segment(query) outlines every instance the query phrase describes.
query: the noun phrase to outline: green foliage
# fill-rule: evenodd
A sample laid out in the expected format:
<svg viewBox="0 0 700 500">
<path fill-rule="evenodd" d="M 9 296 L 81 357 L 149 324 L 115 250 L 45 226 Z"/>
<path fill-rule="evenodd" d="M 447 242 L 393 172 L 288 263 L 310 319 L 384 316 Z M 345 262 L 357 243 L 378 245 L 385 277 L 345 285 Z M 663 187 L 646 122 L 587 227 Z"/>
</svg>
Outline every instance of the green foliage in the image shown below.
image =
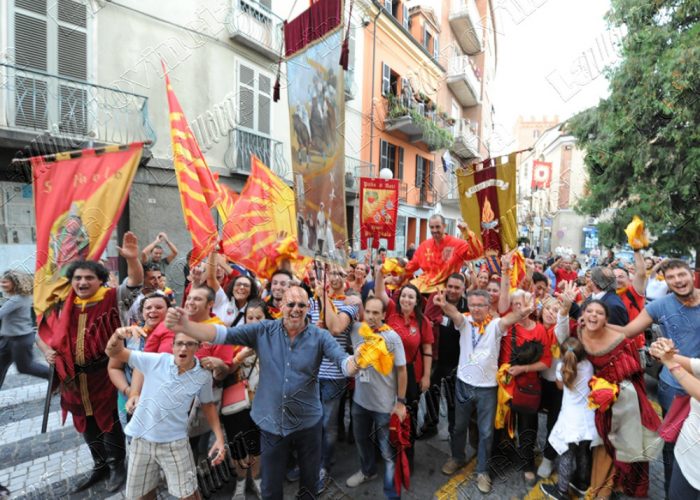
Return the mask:
<svg viewBox="0 0 700 500">
<path fill-rule="evenodd" d="M 451 148 L 453 144 L 454 140 L 451 130 L 440 127 L 435 121 L 423 115 L 415 108 L 408 108 L 401 105 L 397 97 L 391 94 L 388 96 L 389 110 L 389 117 L 393 119 L 408 116 L 420 127 L 423 133 L 422 140 L 427 146 L 430 151 L 434 151 Z"/>
<path fill-rule="evenodd" d="M 601 243 L 609 245 L 626 241 L 623 230 L 635 213 L 644 219 L 652 234 L 659 238 L 654 245 L 657 252 L 681 254 L 693 249 L 700 250 L 700 130 L 698 123 L 700 112 L 700 3 L 696 0 L 612 0 L 608 19 L 612 26 L 625 26 L 627 31 L 621 46 L 622 61 L 609 71 L 610 95 L 595 107 L 581 113 L 569 121 L 570 130 L 586 153 L 585 161 L 589 176 L 589 195 L 581 200 L 577 209 L 582 213 L 598 216 L 612 211 L 612 221 L 600 225 Z"/>
</svg>

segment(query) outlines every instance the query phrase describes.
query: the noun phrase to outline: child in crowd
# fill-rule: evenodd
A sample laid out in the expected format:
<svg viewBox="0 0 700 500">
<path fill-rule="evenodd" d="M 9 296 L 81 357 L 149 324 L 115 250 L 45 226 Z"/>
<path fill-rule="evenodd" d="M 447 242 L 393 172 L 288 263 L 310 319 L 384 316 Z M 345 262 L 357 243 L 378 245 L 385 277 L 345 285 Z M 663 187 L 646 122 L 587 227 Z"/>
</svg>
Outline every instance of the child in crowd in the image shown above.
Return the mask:
<svg viewBox="0 0 700 500">
<path fill-rule="evenodd" d="M 540 488 L 548 499 L 567 499 L 569 486 L 582 497 L 589 486 L 591 469 L 590 448 L 601 443 L 595 425 L 594 410 L 588 408 L 589 382 L 594 373 L 593 365 L 588 361 L 582 344 L 576 337 L 570 337 L 561 344 L 562 362 L 557 368 L 556 378 L 557 384 L 563 391 L 561 411 L 549 437 L 549 442 L 559 455 L 558 484 L 541 484 Z"/>
</svg>

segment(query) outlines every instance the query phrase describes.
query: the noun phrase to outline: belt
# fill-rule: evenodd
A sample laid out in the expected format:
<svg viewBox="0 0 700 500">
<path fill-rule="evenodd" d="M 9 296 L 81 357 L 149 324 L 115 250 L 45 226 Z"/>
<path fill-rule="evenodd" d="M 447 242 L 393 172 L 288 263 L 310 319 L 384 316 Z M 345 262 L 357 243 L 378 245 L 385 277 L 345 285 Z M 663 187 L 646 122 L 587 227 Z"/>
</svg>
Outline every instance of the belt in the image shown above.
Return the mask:
<svg viewBox="0 0 700 500">
<path fill-rule="evenodd" d="M 75 365 L 75 374 L 83 373 L 87 374 L 96 372 L 106 368 L 109 360 L 108 356 L 104 356 L 88 364 L 84 365 Z"/>
</svg>

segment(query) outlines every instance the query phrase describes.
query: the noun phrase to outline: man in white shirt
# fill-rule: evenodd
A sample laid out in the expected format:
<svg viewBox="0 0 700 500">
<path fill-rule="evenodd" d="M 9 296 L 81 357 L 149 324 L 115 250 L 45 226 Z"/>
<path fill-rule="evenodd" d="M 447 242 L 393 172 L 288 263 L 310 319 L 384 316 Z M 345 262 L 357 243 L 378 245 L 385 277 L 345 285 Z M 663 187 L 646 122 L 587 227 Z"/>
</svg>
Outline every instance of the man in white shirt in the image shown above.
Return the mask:
<svg viewBox="0 0 700 500">
<path fill-rule="evenodd" d="M 470 313 L 461 314 L 455 306 L 447 301 L 443 290 L 437 293 L 433 299 L 435 304 L 440 306 L 460 332 L 460 354 L 455 393 L 455 426 L 451 442 L 451 456 L 441 469 L 444 474 L 451 475 L 466 464 L 465 450 L 467 431 L 473 409 L 477 412 L 478 443 L 476 471 L 478 488 L 483 494 L 491 491 L 491 481 L 488 471 L 488 466 L 492 448 L 495 416 L 497 403 L 497 378 L 498 362 L 501 340 L 507 329 L 532 311 L 531 307 L 519 312 L 513 312 L 502 318 L 492 318 L 489 314 L 490 295 L 482 289 L 469 292 L 467 299 Z"/>
</svg>

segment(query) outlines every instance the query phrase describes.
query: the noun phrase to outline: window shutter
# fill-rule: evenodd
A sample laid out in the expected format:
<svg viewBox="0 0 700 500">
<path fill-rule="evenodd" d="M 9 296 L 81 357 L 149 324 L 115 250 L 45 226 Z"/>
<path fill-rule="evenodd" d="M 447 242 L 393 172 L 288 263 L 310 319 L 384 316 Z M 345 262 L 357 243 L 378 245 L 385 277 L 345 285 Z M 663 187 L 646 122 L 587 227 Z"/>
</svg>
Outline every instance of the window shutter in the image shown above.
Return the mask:
<svg viewBox="0 0 700 500">
<path fill-rule="evenodd" d="M 402 23 L 403 27 L 407 30 L 409 30 L 410 26 L 409 21 L 410 23 L 409 13 L 407 5 L 404 3 L 402 6 Z"/>
<path fill-rule="evenodd" d="M 431 160 L 427 160 L 426 163 L 427 163 L 426 174 L 426 186 L 428 189 L 432 189 L 433 187 L 434 162 Z"/>
<path fill-rule="evenodd" d="M 428 48 L 428 38 L 427 40 L 428 32 L 427 27 L 425 23 L 424 22 L 423 29 L 423 45 L 427 50 Z"/>
<path fill-rule="evenodd" d="M 385 141 L 380 139 L 380 170 L 384 168 L 388 168 L 388 143 Z"/>
<path fill-rule="evenodd" d="M 392 15 L 392 10 L 393 4 L 392 0 L 385 0 L 384 3 L 384 7 L 390 15 L 391 13 Z"/>
<path fill-rule="evenodd" d="M 86 33 L 69 27 L 58 26 L 58 75 L 68 77 L 80 80 L 87 80 L 87 42 Z"/>
<path fill-rule="evenodd" d="M 434 58 L 437 62 L 438 61 L 439 57 L 439 38 L 437 34 L 436 34 L 433 40 L 434 49 L 433 54 L 434 52 Z"/>
<path fill-rule="evenodd" d="M 239 65 L 239 117 L 238 121 L 241 126 L 250 129 L 255 129 L 254 112 L 254 104 L 255 100 L 254 91 L 254 70 L 243 65 Z"/>
<path fill-rule="evenodd" d="M 387 97 L 390 93 L 391 89 L 391 83 L 390 78 L 391 70 L 389 66 L 383 63 L 382 64 L 382 95 Z"/>
<path fill-rule="evenodd" d="M 415 187 L 422 187 L 424 176 L 424 159 L 420 155 L 416 155 L 416 170 Z"/>
<path fill-rule="evenodd" d="M 15 25 L 14 41 L 15 51 L 15 61 L 18 66 L 34 69 L 42 71 L 47 71 L 47 22 L 43 20 L 20 13 L 16 12 L 14 17 Z"/>
<path fill-rule="evenodd" d="M 258 130 L 262 133 L 269 135 L 270 133 L 271 118 L 270 101 L 271 103 L 270 94 L 270 86 L 271 82 L 270 78 L 260 74 L 258 80 L 259 84 L 258 105 Z"/>
<path fill-rule="evenodd" d="M 58 17 L 59 21 L 72 24 L 84 28 L 87 26 L 87 17 L 86 6 L 82 3 L 71 0 L 58 0 Z"/>
<path fill-rule="evenodd" d="M 404 175 L 403 171 L 404 155 L 404 148 L 402 147 L 398 147 L 398 168 L 397 177 L 399 180 L 403 180 Z"/>
</svg>

